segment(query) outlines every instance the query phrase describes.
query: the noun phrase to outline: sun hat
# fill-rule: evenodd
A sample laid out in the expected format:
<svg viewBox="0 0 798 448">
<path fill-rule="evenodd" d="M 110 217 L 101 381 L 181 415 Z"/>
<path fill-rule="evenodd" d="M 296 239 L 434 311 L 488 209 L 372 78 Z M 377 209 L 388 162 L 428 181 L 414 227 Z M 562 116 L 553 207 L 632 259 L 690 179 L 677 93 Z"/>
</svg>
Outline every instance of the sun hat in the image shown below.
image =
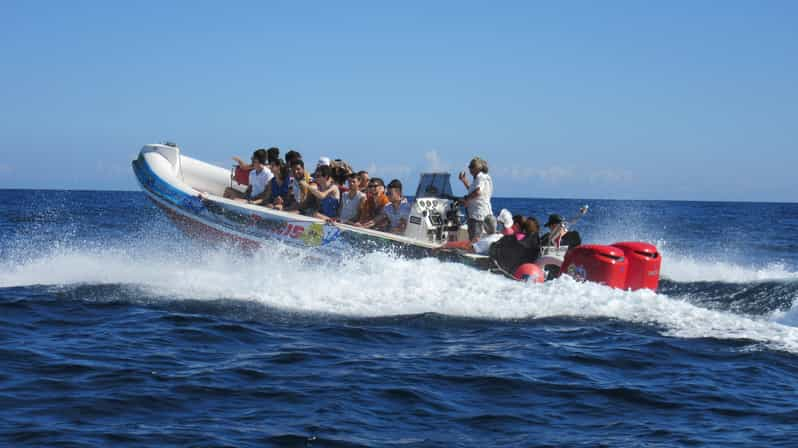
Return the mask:
<svg viewBox="0 0 798 448">
<path fill-rule="evenodd" d="M 331 161 L 329 157 L 320 157 L 318 161 L 317 166 L 329 166 L 331 163 Z"/>
<path fill-rule="evenodd" d="M 553 225 L 562 223 L 564 220 L 561 215 L 556 214 L 553 214 L 549 215 L 548 219 L 544 227 L 548 227 Z"/>
<path fill-rule="evenodd" d="M 512 234 L 513 232 L 512 225 L 513 227 L 513 221 L 512 214 L 506 209 L 502 209 L 498 215 L 496 219 L 498 223 L 502 225 L 502 233 L 506 235 Z"/>
<path fill-rule="evenodd" d="M 497 218 L 498 223 L 500 223 L 506 228 L 511 228 L 513 225 L 513 221 L 512 214 L 506 209 L 502 209 L 498 215 Z"/>
</svg>

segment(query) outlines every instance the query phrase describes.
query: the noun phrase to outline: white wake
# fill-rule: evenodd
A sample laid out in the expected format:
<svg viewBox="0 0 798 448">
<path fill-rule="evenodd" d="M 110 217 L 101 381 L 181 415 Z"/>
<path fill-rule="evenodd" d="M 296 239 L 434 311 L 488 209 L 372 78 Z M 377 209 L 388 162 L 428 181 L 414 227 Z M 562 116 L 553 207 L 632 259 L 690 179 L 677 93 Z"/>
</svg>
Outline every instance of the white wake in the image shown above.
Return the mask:
<svg viewBox="0 0 798 448">
<path fill-rule="evenodd" d="M 268 306 L 292 311 L 368 317 L 402 315 L 432 312 L 453 316 L 495 319 L 541 318 L 554 316 L 605 317 L 658 326 L 668 335 L 679 337 L 746 338 L 776 348 L 798 353 L 798 310 L 766 317 L 755 317 L 702 308 L 678 297 L 669 297 L 649 291 L 625 292 L 590 283 L 578 283 L 565 278 L 540 285 L 526 285 L 461 265 L 431 259 L 417 260 L 398 259 L 383 253 L 344 256 L 339 260 L 315 259 L 305 252 L 275 244 L 250 256 L 223 250 L 187 250 L 182 253 L 150 247 L 93 249 L 59 249 L 34 259 L 0 262 L 0 287 L 37 285 L 106 284 L 130 284 L 153 296 L 174 299 L 214 299 L 224 298 L 258 302 Z M 796 274 L 775 268 L 759 273 L 722 264 L 713 272 L 712 266 L 691 260 L 674 258 L 662 267 L 665 275 L 677 281 L 689 281 L 696 267 L 718 280 L 738 280 L 745 272 L 749 279 L 796 278 Z"/>
</svg>

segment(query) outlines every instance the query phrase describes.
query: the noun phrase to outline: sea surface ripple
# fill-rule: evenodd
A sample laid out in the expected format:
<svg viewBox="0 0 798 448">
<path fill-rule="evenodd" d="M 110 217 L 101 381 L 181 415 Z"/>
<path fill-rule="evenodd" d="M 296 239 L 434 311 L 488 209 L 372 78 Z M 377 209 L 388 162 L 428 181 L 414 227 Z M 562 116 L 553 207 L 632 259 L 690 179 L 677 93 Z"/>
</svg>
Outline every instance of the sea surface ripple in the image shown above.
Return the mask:
<svg viewBox="0 0 798 448">
<path fill-rule="evenodd" d="M 655 242 L 664 254 L 663 280 L 658 293 L 619 291 L 564 279 L 537 286 L 519 284 L 463 266 L 431 260 L 403 260 L 388 254 L 347 254 L 330 261 L 275 243 L 251 255 L 199 244 L 180 234 L 139 192 L 0 191 L 0 446 L 127 446 L 434 447 L 469 446 L 795 446 L 798 416 L 798 246 L 798 205 L 641 201 L 600 201 L 500 199 L 493 205 L 543 218 L 550 212 L 566 214 L 588 201 L 592 210 L 578 226 L 585 240 L 603 243 L 636 239 Z M 772 241 L 756 242 L 762 218 L 771 221 Z"/>
</svg>

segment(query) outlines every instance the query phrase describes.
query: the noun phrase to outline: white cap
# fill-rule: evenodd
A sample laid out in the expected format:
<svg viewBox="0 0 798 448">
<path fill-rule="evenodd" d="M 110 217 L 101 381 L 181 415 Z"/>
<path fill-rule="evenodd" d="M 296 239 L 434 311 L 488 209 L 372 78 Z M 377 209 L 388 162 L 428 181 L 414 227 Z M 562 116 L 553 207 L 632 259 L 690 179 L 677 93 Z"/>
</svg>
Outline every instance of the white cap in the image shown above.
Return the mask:
<svg viewBox="0 0 798 448">
<path fill-rule="evenodd" d="M 507 229 L 511 228 L 513 225 L 513 218 L 511 213 L 506 209 L 502 209 L 499 214 L 497 218 L 497 222 L 500 223 Z"/>
<path fill-rule="evenodd" d="M 331 162 L 331 161 L 329 157 L 320 157 L 318 161 L 317 166 L 329 166 Z"/>
</svg>

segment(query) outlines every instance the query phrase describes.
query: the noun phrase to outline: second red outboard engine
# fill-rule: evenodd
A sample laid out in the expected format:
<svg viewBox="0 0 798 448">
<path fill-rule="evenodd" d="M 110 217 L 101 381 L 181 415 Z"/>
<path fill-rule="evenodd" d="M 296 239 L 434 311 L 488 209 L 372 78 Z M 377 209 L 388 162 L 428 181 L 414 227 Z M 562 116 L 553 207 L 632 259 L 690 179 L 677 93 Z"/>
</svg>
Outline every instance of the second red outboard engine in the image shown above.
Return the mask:
<svg viewBox="0 0 798 448">
<path fill-rule="evenodd" d="M 630 290 L 644 289 L 657 290 L 662 259 L 655 246 L 642 242 L 622 242 L 611 245 L 624 251 L 625 256 L 628 261 L 628 272 L 624 289 L 632 289 Z"/>
<path fill-rule="evenodd" d="M 590 281 L 604 284 L 614 288 L 625 288 L 628 268 L 628 262 L 622 249 L 610 246 L 594 245 L 581 245 L 568 251 L 561 267 L 561 274 L 566 274 L 580 281 Z"/>
</svg>

